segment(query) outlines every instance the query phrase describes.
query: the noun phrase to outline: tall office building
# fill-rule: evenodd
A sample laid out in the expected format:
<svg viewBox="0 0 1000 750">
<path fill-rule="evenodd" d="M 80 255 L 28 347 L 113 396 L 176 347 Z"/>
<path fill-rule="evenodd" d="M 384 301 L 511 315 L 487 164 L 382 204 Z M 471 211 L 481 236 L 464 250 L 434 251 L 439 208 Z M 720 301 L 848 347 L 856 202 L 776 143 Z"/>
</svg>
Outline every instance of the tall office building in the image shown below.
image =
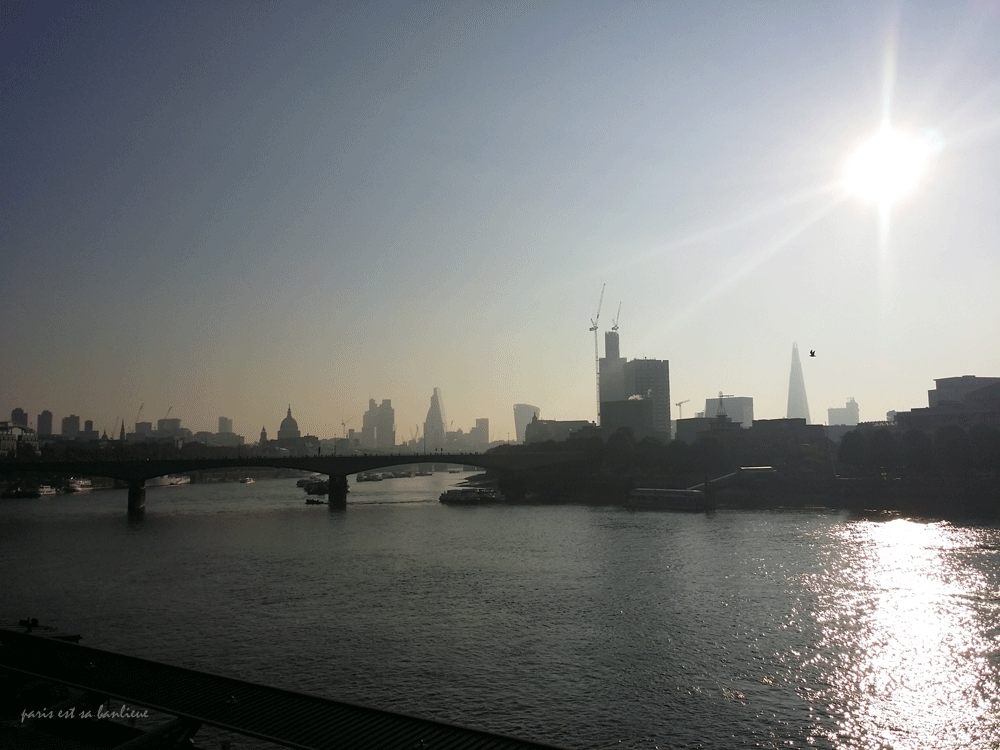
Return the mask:
<svg viewBox="0 0 1000 750">
<path fill-rule="evenodd" d="M 522 444 L 525 442 L 525 432 L 528 424 L 536 417 L 540 416 L 540 411 L 539 407 L 526 404 L 515 404 L 513 408 L 514 413 L 515 429 L 517 443 Z"/>
<path fill-rule="evenodd" d="M 626 359 L 620 356 L 620 348 L 619 335 L 617 331 L 610 331 L 605 333 L 605 356 L 599 360 L 600 388 L 600 403 L 627 400 L 632 394 L 626 391 L 625 371 Z"/>
<path fill-rule="evenodd" d="M 28 416 L 25 410 L 18 408 L 14 408 L 11 413 L 11 424 L 27 427 L 28 425 Z"/>
<path fill-rule="evenodd" d="M 75 438 L 80 434 L 80 418 L 76 415 L 70 415 L 61 419 L 61 433 L 63 437 Z"/>
<path fill-rule="evenodd" d="M 650 404 L 650 418 L 648 423 L 654 431 L 669 437 L 671 433 L 671 411 L 669 383 L 669 361 L 643 359 L 627 361 L 624 368 L 626 388 L 631 391 L 629 398 L 635 397 L 647 400 Z"/>
<path fill-rule="evenodd" d="M 791 369 L 789 382 L 787 415 L 787 419 L 804 419 L 808 425 L 810 420 L 804 381 L 797 344 L 793 342 Z"/>
<path fill-rule="evenodd" d="M 361 447 L 390 451 L 395 445 L 395 433 L 394 410 L 389 399 L 384 399 L 379 406 L 374 399 L 370 399 L 368 411 L 363 415 L 363 422 L 361 436 Z"/>
<path fill-rule="evenodd" d="M 53 416 L 50 410 L 45 410 L 40 414 L 38 415 L 37 424 L 37 434 L 40 436 L 52 436 L 52 430 Z"/>
<path fill-rule="evenodd" d="M 446 426 L 444 406 L 440 388 L 435 387 L 432 394 L 430 405 L 424 424 L 424 447 L 427 452 L 432 452 L 444 449 L 446 444 Z"/>
<path fill-rule="evenodd" d="M 233 425 L 232 419 L 226 417 L 220 416 L 218 419 L 218 434 L 231 434 Z"/>
</svg>

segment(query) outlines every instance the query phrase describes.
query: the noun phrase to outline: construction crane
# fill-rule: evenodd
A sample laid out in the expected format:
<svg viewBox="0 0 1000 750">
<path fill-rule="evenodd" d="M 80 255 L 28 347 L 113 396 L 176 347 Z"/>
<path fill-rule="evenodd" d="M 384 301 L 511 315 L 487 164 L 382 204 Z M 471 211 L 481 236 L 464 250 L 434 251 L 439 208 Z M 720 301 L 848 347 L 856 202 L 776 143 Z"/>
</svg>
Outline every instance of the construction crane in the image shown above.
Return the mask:
<svg viewBox="0 0 1000 750">
<path fill-rule="evenodd" d="M 589 330 L 594 333 L 595 349 L 596 390 L 597 412 L 597 424 L 600 425 L 600 380 L 599 361 L 598 338 L 598 324 L 600 312 L 603 300 L 603 296 L 606 284 L 602 288 L 597 311 L 595 318 L 591 319 L 591 326 Z"/>
<path fill-rule="evenodd" d="M 619 305 L 618 311 L 613 321 L 613 325 L 611 329 L 613 332 L 617 332 L 618 328 L 619 328 L 618 324 L 618 320 L 620 316 L 621 301 Z"/>
<path fill-rule="evenodd" d="M 170 413 L 172 412 L 172 407 L 171 405 L 168 409 L 164 418 L 164 420 L 168 418 Z"/>
<path fill-rule="evenodd" d="M 347 436 L 346 431 L 346 425 L 351 422 L 356 416 L 356 414 L 354 418 L 352 417 L 345 421 L 342 421 L 343 437 L 345 440 Z"/>
<path fill-rule="evenodd" d="M 678 407 L 679 411 L 678 419 L 682 419 L 682 405 L 689 402 L 690 399 L 686 399 L 679 402 L 676 402 L 674 405 Z"/>
</svg>

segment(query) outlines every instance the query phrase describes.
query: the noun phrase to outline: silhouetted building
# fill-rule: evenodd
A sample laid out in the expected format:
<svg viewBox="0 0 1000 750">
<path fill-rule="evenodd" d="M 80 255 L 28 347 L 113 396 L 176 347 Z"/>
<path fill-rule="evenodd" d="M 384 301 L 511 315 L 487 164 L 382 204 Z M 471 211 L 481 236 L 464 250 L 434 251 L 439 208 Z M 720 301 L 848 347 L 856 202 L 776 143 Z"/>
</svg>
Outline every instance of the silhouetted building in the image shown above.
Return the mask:
<svg viewBox="0 0 1000 750">
<path fill-rule="evenodd" d="M 807 425 L 810 421 L 809 412 L 804 381 L 797 344 L 793 343 L 791 367 L 789 382 L 787 414 L 787 419 L 804 419 Z"/>
<path fill-rule="evenodd" d="M 445 414 L 440 387 L 434 387 L 430 405 L 424 424 L 424 444 L 426 452 L 442 451 L 447 444 Z"/>
<path fill-rule="evenodd" d="M 671 433 L 669 382 L 669 361 L 643 359 L 629 361 L 620 356 L 620 340 L 617 330 L 605 333 L 605 344 L 606 356 L 599 360 L 600 384 L 600 425 L 605 434 L 611 434 L 623 427 L 629 428 L 637 440 L 652 434 L 665 442 L 670 439 Z"/>
<path fill-rule="evenodd" d="M 940 427 L 953 426 L 968 428 L 980 423 L 1000 429 L 1000 378 L 965 376 L 958 378 L 936 379 L 937 388 L 928 392 L 929 407 L 895 412 L 895 422 L 902 430 L 915 429 L 932 432 Z"/>
<path fill-rule="evenodd" d="M 28 416 L 25 410 L 18 408 L 14 408 L 11 413 L 11 423 L 15 425 L 28 426 Z"/>
<path fill-rule="evenodd" d="M 277 434 L 277 440 L 280 441 L 300 438 L 301 434 L 296 421 L 292 416 L 289 404 L 287 415 L 280 424 Z"/>
<path fill-rule="evenodd" d="M 181 437 L 181 419 L 177 418 L 164 418 L 157 421 L 157 437 Z"/>
<path fill-rule="evenodd" d="M 77 439 L 87 441 L 98 440 L 100 436 L 93 426 L 93 420 L 86 420 L 84 423 L 84 429 L 77 435 Z"/>
<path fill-rule="evenodd" d="M 620 356 L 620 343 L 618 331 L 610 331 L 605 333 L 605 356 L 599 360 L 599 378 L 602 425 L 603 425 L 603 403 L 624 401 L 633 395 L 626 386 L 625 377 L 625 369 L 626 359 Z"/>
<path fill-rule="evenodd" d="M 52 435 L 53 416 L 50 410 L 45 410 L 38 415 L 37 424 L 37 434 L 41 437 L 47 437 Z"/>
<path fill-rule="evenodd" d="M 37 453 L 38 447 L 37 433 L 25 425 L 12 422 L 0 422 L 0 457 L 6 457 L 11 454 L 16 455 L 25 448 Z"/>
<path fill-rule="evenodd" d="M 262 446 L 266 446 L 267 442 L 268 444 L 268 439 L 267 435 L 266 430 L 262 425 L 262 429 L 260 434 L 259 443 Z"/>
<path fill-rule="evenodd" d="M 637 396 L 650 402 L 651 414 L 651 422 L 654 432 L 662 438 L 668 441 L 671 433 L 671 412 L 669 382 L 669 362 L 664 360 L 640 359 L 627 361 L 624 368 L 626 388 L 632 391 L 630 396 Z"/>
<path fill-rule="evenodd" d="M 395 446 L 395 431 L 394 410 L 389 399 L 384 400 L 378 405 L 374 399 L 370 399 L 368 411 L 364 413 L 361 435 L 361 447 L 385 451 L 391 451 Z"/>
<path fill-rule="evenodd" d="M 859 408 L 853 396 L 846 403 L 845 407 L 841 408 L 828 408 L 828 425 L 832 426 L 836 425 L 855 426 L 859 424 Z"/>
<path fill-rule="evenodd" d="M 222 416 L 218 417 L 218 434 L 229 434 L 233 432 L 233 423 L 232 419 Z"/>
<path fill-rule="evenodd" d="M 539 420 L 536 415 L 527 425 L 525 431 L 525 444 L 552 441 L 561 442 L 566 440 L 574 434 L 586 429 L 596 429 L 595 423 L 584 420 Z"/>
<path fill-rule="evenodd" d="M 470 430 L 469 437 L 470 447 L 474 450 L 483 451 L 489 444 L 489 422 L 488 418 L 477 418 L 475 427 Z"/>
<path fill-rule="evenodd" d="M 968 375 L 964 376 L 939 379 L 935 379 L 935 388 L 928 391 L 928 406 L 934 408 L 946 402 L 962 403 L 967 395 L 986 387 L 1000 382 L 1000 378 L 994 377 L 983 377 Z"/>
<path fill-rule="evenodd" d="M 63 437 L 71 438 L 75 439 L 80 434 L 80 418 L 76 415 L 70 415 L 61 419 L 61 433 Z"/>
<path fill-rule="evenodd" d="M 750 428 L 753 423 L 753 399 L 749 397 L 734 397 L 714 398 L 706 399 L 704 415 L 710 419 L 719 417 L 720 412 L 728 417 L 733 422 L 744 428 Z"/>
<path fill-rule="evenodd" d="M 539 407 L 526 404 L 515 404 L 513 408 L 514 413 L 515 431 L 517 443 L 524 443 L 526 427 L 532 420 L 540 415 L 540 411 Z"/>
</svg>

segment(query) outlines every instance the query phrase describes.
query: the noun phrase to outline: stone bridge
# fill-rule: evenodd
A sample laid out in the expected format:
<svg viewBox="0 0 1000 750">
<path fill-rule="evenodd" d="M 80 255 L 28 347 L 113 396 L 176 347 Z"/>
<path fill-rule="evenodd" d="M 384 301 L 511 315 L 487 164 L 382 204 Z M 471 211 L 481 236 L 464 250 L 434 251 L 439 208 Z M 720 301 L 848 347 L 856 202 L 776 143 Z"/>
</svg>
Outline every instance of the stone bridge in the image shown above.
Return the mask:
<svg viewBox="0 0 1000 750">
<path fill-rule="evenodd" d="M 347 476 L 388 467 L 420 463 L 465 465 L 496 471 L 507 478 L 533 469 L 577 463 L 584 459 L 581 453 L 546 453 L 512 452 L 496 453 L 374 454 L 370 455 L 293 457 L 258 457 L 187 459 L 148 459 L 18 462 L 0 463 L 0 475 L 47 474 L 63 474 L 73 476 L 95 476 L 111 478 L 128 483 L 128 511 L 141 511 L 145 505 L 145 481 L 156 477 L 212 469 L 264 467 L 299 470 L 329 475 L 328 501 L 332 505 L 346 505 Z"/>
</svg>

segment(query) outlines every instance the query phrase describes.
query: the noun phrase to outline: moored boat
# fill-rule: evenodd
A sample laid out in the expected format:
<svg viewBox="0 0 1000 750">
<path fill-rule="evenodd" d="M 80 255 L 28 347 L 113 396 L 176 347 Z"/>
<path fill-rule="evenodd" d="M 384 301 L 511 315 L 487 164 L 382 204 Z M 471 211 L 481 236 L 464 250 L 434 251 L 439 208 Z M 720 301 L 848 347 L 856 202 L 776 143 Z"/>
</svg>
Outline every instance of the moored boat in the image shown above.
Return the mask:
<svg viewBox="0 0 1000 750">
<path fill-rule="evenodd" d="M 86 492 L 93 489 L 91 480 L 87 478 L 75 478 L 71 477 L 68 482 L 66 488 L 66 492 Z"/>
<path fill-rule="evenodd" d="M 248 484 L 253 483 L 255 482 L 254 478 L 250 477 L 244 477 L 239 479 L 240 483 Z"/>
<path fill-rule="evenodd" d="M 451 488 L 441 494 L 439 499 L 441 503 L 463 505 L 476 505 L 498 503 L 504 502 L 506 499 L 496 488 L 474 487 Z"/>
</svg>

